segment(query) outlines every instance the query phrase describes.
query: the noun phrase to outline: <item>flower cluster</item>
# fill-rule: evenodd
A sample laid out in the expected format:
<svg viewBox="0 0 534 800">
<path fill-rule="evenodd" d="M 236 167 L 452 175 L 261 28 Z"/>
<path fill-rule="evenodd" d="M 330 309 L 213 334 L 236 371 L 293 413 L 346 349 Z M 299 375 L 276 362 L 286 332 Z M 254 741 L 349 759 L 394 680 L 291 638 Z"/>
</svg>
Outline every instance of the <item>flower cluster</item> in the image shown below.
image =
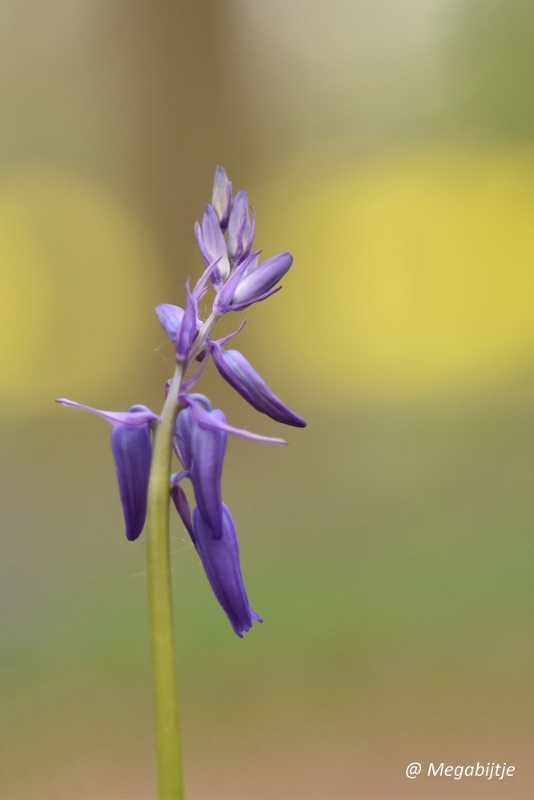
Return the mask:
<svg viewBox="0 0 534 800">
<path fill-rule="evenodd" d="M 218 340 L 212 339 L 211 332 L 219 317 L 231 311 L 240 310 L 265 299 L 282 287 L 276 285 L 292 265 L 292 256 L 285 251 L 263 261 L 259 261 L 260 251 L 252 251 L 256 220 L 244 190 L 233 196 L 232 186 L 223 167 L 216 170 L 211 204 L 206 206 L 201 224 L 195 223 L 195 235 L 206 268 L 192 291 L 187 281 L 185 309 L 169 304 L 161 304 L 155 308 L 159 322 L 175 346 L 177 369 L 174 379 L 167 384 L 167 402 L 174 403 L 176 410 L 172 445 L 183 468 L 168 477 L 170 495 L 199 555 L 215 596 L 226 613 L 235 632 L 241 637 L 252 625 L 252 620 L 262 621 L 249 604 L 241 573 L 238 540 L 232 516 L 221 497 L 221 476 L 228 434 L 275 444 L 285 444 L 284 440 L 259 435 L 229 425 L 223 412 L 214 408 L 208 398 L 191 390 L 209 357 L 223 378 L 256 409 L 279 422 L 305 428 L 305 421 L 279 400 L 241 352 L 222 346 L 239 331 Z M 147 514 L 147 499 L 152 461 L 152 433 L 156 435 L 161 418 L 142 405 L 134 405 L 126 412 L 101 411 L 63 398 L 58 403 L 96 413 L 112 424 L 111 443 L 124 515 L 127 539 L 134 541 L 142 533 Z M 212 310 L 205 322 L 199 319 L 198 304 L 211 286 L 214 291 Z M 192 513 L 181 482 L 190 479 L 196 503 Z M 195 374 L 184 381 L 196 361 L 201 363 Z"/>
</svg>

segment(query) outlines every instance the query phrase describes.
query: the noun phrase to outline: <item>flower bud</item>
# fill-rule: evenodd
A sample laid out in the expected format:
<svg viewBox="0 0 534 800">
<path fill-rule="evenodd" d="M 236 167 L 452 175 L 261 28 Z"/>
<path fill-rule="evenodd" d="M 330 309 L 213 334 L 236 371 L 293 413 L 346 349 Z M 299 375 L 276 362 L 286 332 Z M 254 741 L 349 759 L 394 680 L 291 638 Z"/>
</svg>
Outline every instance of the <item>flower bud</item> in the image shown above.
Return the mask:
<svg viewBox="0 0 534 800">
<path fill-rule="evenodd" d="M 197 222 L 195 225 L 195 233 L 199 248 L 203 257 L 206 267 L 209 267 L 217 261 L 217 265 L 210 274 L 210 278 L 213 284 L 217 288 L 230 276 L 230 265 L 225 241 L 216 213 L 211 205 L 206 206 L 201 227 Z"/>
<path fill-rule="evenodd" d="M 216 214 L 220 224 L 221 229 L 225 231 L 227 227 L 232 206 L 232 185 L 223 167 L 219 166 L 216 168 L 213 189 L 212 200 L 211 204 Z"/>
<path fill-rule="evenodd" d="M 228 225 L 228 253 L 230 257 L 235 264 L 239 264 L 242 260 L 248 256 L 251 250 L 255 231 L 255 216 L 253 210 L 249 208 L 247 194 L 243 189 L 235 197 Z"/>
<path fill-rule="evenodd" d="M 244 356 L 238 350 L 225 350 L 217 341 L 210 343 L 210 349 L 215 365 L 222 376 L 240 395 L 259 411 L 279 422 L 298 427 L 306 427 L 306 422 L 288 407 L 273 392 Z"/>
<path fill-rule="evenodd" d="M 184 310 L 177 306 L 170 304 L 159 304 L 155 310 L 156 314 L 161 325 L 168 335 L 172 342 L 176 344 L 177 338 L 184 315 Z"/>
<path fill-rule="evenodd" d="M 293 260 L 292 254 L 286 252 L 282 252 L 256 265 L 252 264 L 240 280 L 233 294 L 230 305 L 233 310 L 243 309 L 254 303 L 264 299 L 278 289 L 272 289 L 291 267 Z"/>
</svg>

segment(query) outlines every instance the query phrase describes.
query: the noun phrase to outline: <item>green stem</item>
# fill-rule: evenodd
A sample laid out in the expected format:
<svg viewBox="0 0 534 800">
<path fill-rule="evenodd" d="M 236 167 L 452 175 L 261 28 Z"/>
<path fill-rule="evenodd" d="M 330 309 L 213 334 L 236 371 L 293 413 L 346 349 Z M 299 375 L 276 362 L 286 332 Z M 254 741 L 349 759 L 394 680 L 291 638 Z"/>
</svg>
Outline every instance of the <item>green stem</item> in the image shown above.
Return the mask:
<svg viewBox="0 0 534 800">
<path fill-rule="evenodd" d="M 159 800 L 184 800 L 181 744 L 179 723 L 178 700 L 172 607 L 170 563 L 169 522 L 170 479 L 172 452 L 172 438 L 176 417 L 181 406 L 178 396 L 183 373 L 183 365 L 178 363 L 155 436 L 148 494 L 148 502 L 146 526 L 149 611 L 156 721 L 158 778 L 159 784 Z"/>
</svg>

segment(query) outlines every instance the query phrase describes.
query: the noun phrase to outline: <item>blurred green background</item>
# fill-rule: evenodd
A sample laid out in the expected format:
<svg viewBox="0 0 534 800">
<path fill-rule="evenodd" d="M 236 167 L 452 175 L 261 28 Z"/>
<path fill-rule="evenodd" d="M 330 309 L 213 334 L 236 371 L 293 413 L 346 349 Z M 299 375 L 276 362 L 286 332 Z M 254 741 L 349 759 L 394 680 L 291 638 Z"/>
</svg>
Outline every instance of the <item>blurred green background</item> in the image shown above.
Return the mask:
<svg viewBox="0 0 534 800">
<path fill-rule="evenodd" d="M 266 620 L 239 641 L 215 601 L 186 535 L 176 522 L 172 542 L 187 790 L 190 800 L 394 800 L 402 798 L 529 798 L 532 794 L 534 478 L 534 4 L 520 0 L 177 0 L 3 2 L 0 11 L 0 329 L 1 497 L 0 602 L 0 798 L 6 800 L 150 800 L 156 793 L 143 542 L 126 543 L 105 422 L 54 406 L 59 395 L 102 408 L 124 409 L 141 402 L 159 410 L 173 352 L 152 311 L 157 302 L 183 303 L 185 278 L 202 270 L 192 230 L 210 196 L 214 166 L 224 164 L 236 189 L 246 188 L 258 216 L 257 242 L 267 256 L 288 248 L 296 257 L 281 294 L 250 310 L 239 346 L 277 393 L 309 421 L 306 431 L 287 430 L 287 450 L 231 440 L 224 474 L 224 492 L 240 533 L 244 574 L 251 602 Z M 517 766 L 509 782 L 404 777 L 410 761 L 462 764 L 493 761 Z M 253 411 L 208 369 L 200 386 L 236 425 L 280 436 L 280 427 Z"/>
</svg>

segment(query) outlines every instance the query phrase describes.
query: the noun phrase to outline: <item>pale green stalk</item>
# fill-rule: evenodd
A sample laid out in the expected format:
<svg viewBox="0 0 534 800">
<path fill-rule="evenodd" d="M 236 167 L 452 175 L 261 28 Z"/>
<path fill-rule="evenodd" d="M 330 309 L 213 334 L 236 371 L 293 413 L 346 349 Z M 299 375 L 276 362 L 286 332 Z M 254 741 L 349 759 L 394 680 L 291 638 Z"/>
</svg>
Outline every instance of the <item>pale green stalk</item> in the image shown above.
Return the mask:
<svg viewBox="0 0 534 800">
<path fill-rule="evenodd" d="M 179 718 L 176 662 L 174 640 L 170 562 L 169 519 L 170 481 L 172 457 L 172 440 L 177 414 L 183 406 L 178 397 L 182 380 L 191 364 L 204 346 L 211 330 L 220 315 L 213 312 L 198 333 L 187 363 L 178 362 L 155 435 L 148 494 L 147 518 L 145 528 L 147 535 L 147 563 L 149 606 L 149 620 L 151 641 L 156 720 L 157 756 L 159 791 L 159 800 L 184 800 L 182 757 Z"/>
<path fill-rule="evenodd" d="M 146 527 L 147 539 L 147 565 L 150 627 L 155 704 L 159 793 L 159 800 L 184 800 L 184 793 L 175 650 L 174 641 L 170 564 L 169 519 L 170 481 L 172 450 L 172 438 L 176 417 L 181 405 L 178 398 L 182 377 L 183 364 L 177 364 L 155 437 L 149 486 Z"/>
</svg>

